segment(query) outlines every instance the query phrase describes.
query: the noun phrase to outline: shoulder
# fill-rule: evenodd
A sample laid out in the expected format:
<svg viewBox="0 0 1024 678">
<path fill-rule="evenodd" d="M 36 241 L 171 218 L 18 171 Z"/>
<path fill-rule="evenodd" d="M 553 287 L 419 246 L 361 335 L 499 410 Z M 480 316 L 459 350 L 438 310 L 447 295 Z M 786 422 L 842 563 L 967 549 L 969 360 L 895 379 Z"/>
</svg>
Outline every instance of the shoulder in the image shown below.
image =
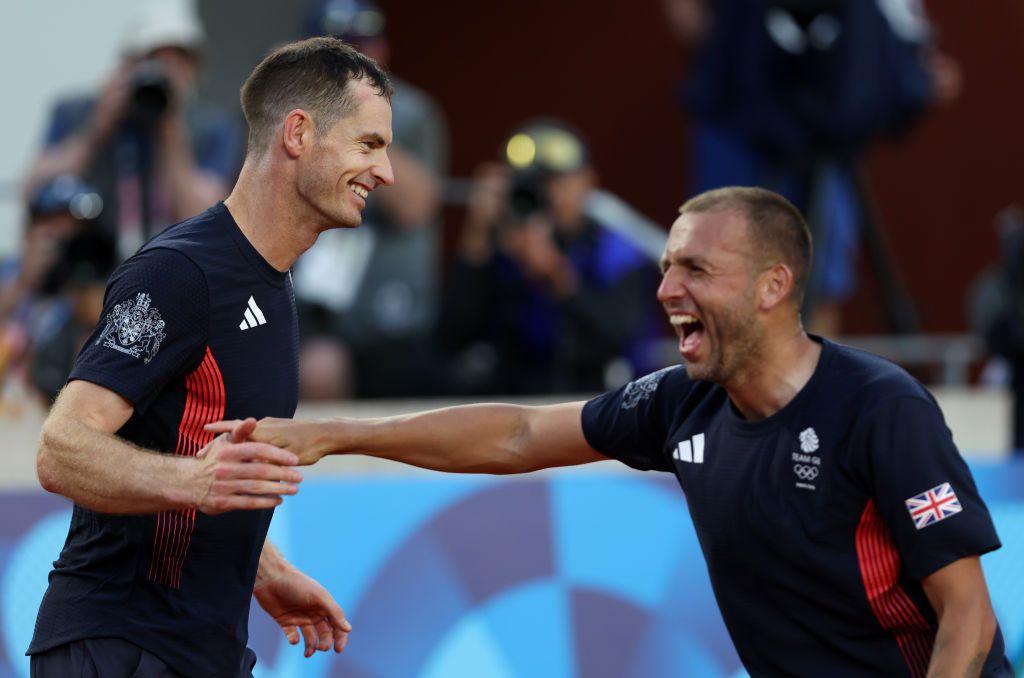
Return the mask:
<svg viewBox="0 0 1024 678">
<path fill-rule="evenodd" d="M 624 410 L 635 409 L 647 400 L 658 402 L 672 409 L 681 401 L 693 394 L 704 391 L 713 386 L 711 383 L 695 381 L 689 377 L 683 365 L 673 365 L 651 373 L 630 382 L 623 387 L 620 406 Z"/>
<path fill-rule="evenodd" d="M 169 227 L 146 243 L 140 250 L 139 255 L 155 250 L 172 251 L 191 260 L 195 265 L 202 268 L 202 262 L 211 255 L 223 254 L 223 248 L 232 243 L 226 221 L 226 208 L 219 203 L 204 212 Z"/>
<path fill-rule="evenodd" d="M 833 354 L 828 369 L 831 380 L 844 382 L 847 390 L 859 400 L 870 401 L 878 401 L 890 398 L 917 397 L 930 400 L 931 396 L 925 387 L 901 367 L 885 358 L 869 352 L 841 344 L 829 342 Z"/>
<path fill-rule="evenodd" d="M 884 420 L 920 414 L 930 420 L 941 421 L 942 415 L 937 403 L 931 393 L 916 379 L 899 366 L 880 356 L 848 346 L 832 343 L 832 356 L 827 367 L 826 383 L 829 395 L 828 400 L 835 409 L 851 421 L 854 428 L 863 429 Z"/>
<path fill-rule="evenodd" d="M 83 126 L 89 119 L 95 104 L 95 96 L 77 95 L 60 99 L 53 105 L 50 122 L 49 142 L 54 143 Z"/>
<path fill-rule="evenodd" d="M 111 279 L 111 287 L 116 282 L 127 279 L 136 282 L 141 282 L 171 291 L 177 289 L 184 293 L 191 294 L 208 290 L 206 266 L 209 256 L 224 252 L 224 243 L 220 243 L 222 229 L 216 227 L 217 216 L 213 208 L 201 214 L 171 226 L 145 244 L 137 253 L 121 264 Z"/>
</svg>

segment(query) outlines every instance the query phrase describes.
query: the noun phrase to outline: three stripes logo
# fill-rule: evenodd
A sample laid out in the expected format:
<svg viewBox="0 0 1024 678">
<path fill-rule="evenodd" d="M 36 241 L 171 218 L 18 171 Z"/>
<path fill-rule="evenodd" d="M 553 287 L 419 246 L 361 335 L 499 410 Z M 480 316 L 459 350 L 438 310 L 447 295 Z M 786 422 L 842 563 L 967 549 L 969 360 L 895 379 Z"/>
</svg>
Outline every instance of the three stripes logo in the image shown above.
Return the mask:
<svg viewBox="0 0 1024 678">
<path fill-rule="evenodd" d="M 247 307 L 244 313 L 244 317 L 239 326 L 239 330 L 245 330 L 253 328 L 259 325 L 265 325 L 267 321 L 263 313 L 254 300 L 253 296 L 249 296 Z"/>
<path fill-rule="evenodd" d="M 704 445 L 705 437 L 703 433 L 699 433 L 688 440 L 681 441 L 673 453 L 673 458 L 683 462 L 701 464 L 704 462 Z"/>
</svg>

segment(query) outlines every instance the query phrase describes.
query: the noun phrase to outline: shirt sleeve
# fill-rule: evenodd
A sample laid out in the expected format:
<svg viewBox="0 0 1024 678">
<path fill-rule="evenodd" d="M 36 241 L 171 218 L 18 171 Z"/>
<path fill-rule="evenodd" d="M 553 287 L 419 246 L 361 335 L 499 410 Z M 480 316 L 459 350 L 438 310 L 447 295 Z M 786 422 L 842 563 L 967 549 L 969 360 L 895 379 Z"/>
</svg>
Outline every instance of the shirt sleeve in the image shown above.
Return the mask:
<svg viewBox="0 0 1024 678">
<path fill-rule="evenodd" d="M 923 397 L 907 396 L 888 401 L 879 406 L 868 421 L 863 439 L 868 476 L 880 514 L 887 525 L 909 574 L 916 579 L 921 579 L 961 558 L 984 554 L 1001 546 L 987 508 L 980 495 L 967 465 L 957 449 L 936 402 Z"/>
<path fill-rule="evenodd" d="M 685 379 L 685 370 L 678 365 L 655 372 L 630 383 L 617 390 L 606 393 L 591 400 L 584 405 L 582 416 L 582 428 L 588 443 L 598 452 L 639 470 L 673 471 L 664 449 L 671 416 L 669 391 L 675 391 L 680 385 L 680 378 Z"/>
<path fill-rule="evenodd" d="M 75 361 L 68 381 L 78 379 L 98 384 L 117 393 L 132 403 L 137 412 L 144 412 L 166 383 L 191 371 L 202 359 L 209 335 L 209 296 L 204 274 L 187 256 L 174 250 L 159 248 L 144 251 L 125 262 L 113 275 L 106 290 L 103 313 L 98 324 Z"/>
</svg>

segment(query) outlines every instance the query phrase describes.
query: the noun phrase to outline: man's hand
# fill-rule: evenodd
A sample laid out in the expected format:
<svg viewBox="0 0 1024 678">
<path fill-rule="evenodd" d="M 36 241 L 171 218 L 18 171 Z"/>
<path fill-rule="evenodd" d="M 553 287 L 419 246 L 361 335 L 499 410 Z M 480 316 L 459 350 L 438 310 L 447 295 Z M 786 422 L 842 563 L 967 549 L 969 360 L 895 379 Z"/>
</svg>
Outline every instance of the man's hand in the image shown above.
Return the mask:
<svg viewBox="0 0 1024 678">
<path fill-rule="evenodd" d="M 250 418 L 221 429 L 222 434 L 197 454 L 198 463 L 191 477 L 196 496 L 194 504 L 198 510 L 211 515 L 239 509 L 255 509 L 272 508 L 282 503 L 282 496 L 296 494 L 302 475 L 300 471 L 291 467 L 299 462 L 298 456 L 265 442 L 256 442 L 251 439 L 257 424 L 255 419 Z"/>
<path fill-rule="evenodd" d="M 303 422 L 290 419 L 265 418 L 253 424 L 253 429 L 247 430 L 246 439 L 289 451 L 298 457 L 298 465 L 309 465 L 315 463 L 326 454 L 316 435 L 317 427 L 315 422 Z M 205 426 L 207 432 L 222 434 L 233 431 L 244 425 L 249 421 L 232 420 L 213 423 Z"/>
<path fill-rule="evenodd" d="M 317 650 L 329 651 L 333 644 L 335 652 L 340 653 L 346 645 L 349 633 L 352 629 L 341 608 L 329 593 L 316 581 L 289 565 L 285 565 L 272 575 L 259 579 L 253 593 L 260 605 L 282 628 L 290 644 L 295 645 L 299 642 L 300 633 L 305 642 L 305 656 L 310 658 Z"/>
</svg>

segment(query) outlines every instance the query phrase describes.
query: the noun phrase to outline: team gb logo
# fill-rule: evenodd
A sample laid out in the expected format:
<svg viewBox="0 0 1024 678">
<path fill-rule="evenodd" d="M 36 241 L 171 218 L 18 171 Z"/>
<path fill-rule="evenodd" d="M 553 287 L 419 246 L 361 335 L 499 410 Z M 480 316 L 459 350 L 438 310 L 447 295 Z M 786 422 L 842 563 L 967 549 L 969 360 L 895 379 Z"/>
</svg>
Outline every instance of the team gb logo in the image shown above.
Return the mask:
<svg viewBox="0 0 1024 678">
<path fill-rule="evenodd" d="M 806 453 L 814 453 L 819 447 L 819 439 L 814 429 L 809 427 L 799 434 L 799 438 L 801 450 Z"/>
</svg>

